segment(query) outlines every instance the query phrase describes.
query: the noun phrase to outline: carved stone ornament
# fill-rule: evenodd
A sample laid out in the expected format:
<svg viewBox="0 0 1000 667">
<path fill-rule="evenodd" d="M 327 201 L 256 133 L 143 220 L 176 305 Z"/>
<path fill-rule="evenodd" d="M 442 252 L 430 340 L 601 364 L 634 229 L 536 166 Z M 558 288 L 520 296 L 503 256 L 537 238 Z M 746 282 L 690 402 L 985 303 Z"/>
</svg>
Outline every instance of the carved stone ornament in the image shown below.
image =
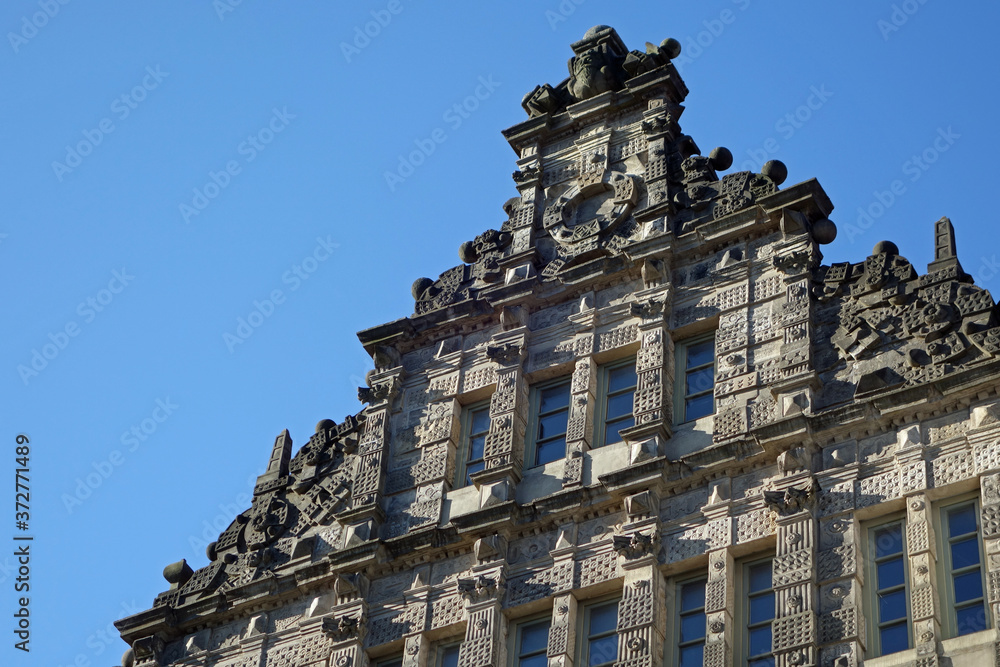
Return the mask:
<svg viewBox="0 0 1000 667">
<path fill-rule="evenodd" d="M 507 343 L 505 344 L 488 346 L 486 350 L 486 356 L 491 360 L 503 365 L 514 365 L 521 362 L 524 357 L 524 348 L 520 345 L 516 343 Z"/>
<path fill-rule="evenodd" d="M 630 560 L 638 558 L 655 552 L 660 540 L 659 531 L 654 528 L 647 534 L 637 532 L 630 535 L 617 535 L 613 536 L 613 548 L 621 555 Z"/>
<path fill-rule="evenodd" d="M 383 401 L 392 399 L 398 392 L 400 388 L 400 380 L 394 376 L 386 379 L 377 381 L 373 381 L 370 387 L 358 387 L 358 399 L 363 403 L 374 404 Z"/>
<path fill-rule="evenodd" d="M 363 615 L 346 615 L 339 617 L 327 617 L 322 620 L 322 630 L 325 635 L 335 641 L 343 641 L 351 639 L 363 639 L 365 632 L 365 620 Z"/>
<path fill-rule="evenodd" d="M 480 575 L 473 579 L 461 578 L 457 580 L 458 589 L 462 596 L 471 601 L 478 601 L 493 597 L 498 597 L 503 591 L 503 585 L 502 578 L 488 578 L 483 575 Z"/>
<path fill-rule="evenodd" d="M 783 491 L 763 491 L 765 504 L 774 511 L 783 516 L 787 516 L 808 509 L 814 499 L 814 485 L 811 484 L 803 488 L 790 487 Z"/>
<path fill-rule="evenodd" d="M 601 238 L 609 234 L 628 217 L 638 200 L 641 186 L 639 177 L 618 172 L 606 172 L 593 177 L 594 182 L 575 181 L 567 191 L 546 204 L 542 225 L 555 242 L 573 254 L 586 249 L 596 248 Z M 604 171 L 604 161 L 595 167 L 597 171 Z M 599 155 L 593 154 L 590 159 L 595 159 Z"/>
</svg>

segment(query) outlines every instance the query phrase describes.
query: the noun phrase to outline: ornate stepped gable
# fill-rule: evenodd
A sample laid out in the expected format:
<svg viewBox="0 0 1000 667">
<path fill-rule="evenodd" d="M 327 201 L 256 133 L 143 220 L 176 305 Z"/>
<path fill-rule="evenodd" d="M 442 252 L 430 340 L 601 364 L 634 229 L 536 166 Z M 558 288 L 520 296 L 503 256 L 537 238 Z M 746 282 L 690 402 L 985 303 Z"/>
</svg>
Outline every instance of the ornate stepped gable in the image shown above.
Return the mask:
<svg viewBox="0 0 1000 667">
<path fill-rule="evenodd" d="M 687 90 L 670 60 L 681 52 L 675 39 L 630 52 L 612 28 L 598 25 L 572 46 L 571 76 L 556 86 L 537 86 L 522 102 L 529 119 L 503 132 L 519 157 L 505 223 L 459 246 L 461 265 L 413 283 L 414 315 L 358 334 L 375 365 L 358 397 L 367 407 L 339 424 L 324 419 L 295 455 L 288 431 L 278 435 L 251 504 L 208 548 L 209 565 L 194 572 L 183 560 L 163 570 L 170 588 L 156 598 L 151 609 L 116 623 L 129 645 L 123 665 L 359 665 L 397 654 L 405 666 L 431 665 L 441 636 L 460 640 L 459 665 L 506 665 L 506 636 L 518 618 L 550 610 L 548 665 L 576 664 L 575 628 L 587 599 L 618 590 L 618 666 L 660 665 L 670 645 L 672 575 L 705 572 L 705 665 L 731 665 L 738 641 L 734 587 L 747 544 L 773 559 L 776 609 L 773 650 L 781 665 L 858 665 L 867 652 L 859 553 L 864 534 L 855 512 L 903 498 L 915 535 L 928 525 L 927 489 L 982 488 L 981 501 L 994 615 L 1000 616 L 1000 406 L 997 393 L 1000 326 L 996 304 L 960 267 L 952 224 L 945 217 L 934 226 L 935 258 L 923 276 L 885 240 L 863 262 L 823 264 L 819 247 L 836 237 L 829 200 L 814 179 L 780 190 L 787 169 L 773 160 L 758 173 L 726 173 L 733 156 L 723 147 L 705 156 L 678 124 Z M 533 425 L 532 386 L 554 377 L 569 377 L 565 457 L 540 467 L 525 459 Z M 674 413 L 685 370 L 674 365 L 684 339 L 714 333 L 714 415 L 687 421 Z M 635 358 L 633 417 L 616 444 L 600 442 L 595 424 L 605 363 Z M 918 665 L 937 664 L 941 635 L 931 585 L 915 581 L 912 596 Z M 487 403 L 489 420 L 479 468 L 461 474 L 469 455 L 469 406 Z M 933 544 L 913 538 L 907 547 L 910 558 L 932 557 Z"/>
</svg>

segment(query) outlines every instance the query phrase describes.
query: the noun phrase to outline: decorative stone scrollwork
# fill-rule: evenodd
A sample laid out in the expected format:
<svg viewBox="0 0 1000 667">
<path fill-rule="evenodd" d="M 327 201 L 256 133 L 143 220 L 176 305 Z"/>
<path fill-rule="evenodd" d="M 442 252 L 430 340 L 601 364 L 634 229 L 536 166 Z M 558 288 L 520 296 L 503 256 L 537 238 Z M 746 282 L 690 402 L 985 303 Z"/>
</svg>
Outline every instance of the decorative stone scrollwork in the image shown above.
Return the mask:
<svg viewBox="0 0 1000 667">
<path fill-rule="evenodd" d="M 390 400 L 397 395 L 401 386 L 400 380 L 396 377 L 392 377 L 372 382 L 370 387 L 358 387 L 358 399 L 363 403 L 374 404 L 383 401 Z"/>
</svg>

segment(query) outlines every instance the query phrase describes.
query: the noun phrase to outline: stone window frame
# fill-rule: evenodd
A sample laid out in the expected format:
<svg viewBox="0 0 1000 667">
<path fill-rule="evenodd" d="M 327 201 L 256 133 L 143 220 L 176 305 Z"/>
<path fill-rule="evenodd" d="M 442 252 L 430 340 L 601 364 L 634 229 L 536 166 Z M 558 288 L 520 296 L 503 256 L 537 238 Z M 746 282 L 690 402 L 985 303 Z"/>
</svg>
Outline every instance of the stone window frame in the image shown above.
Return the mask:
<svg viewBox="0 0 1000 667">
<path fill-rule="evenodd" d="M 487 399 L 461 406 L 459 421 L 460 435 L 457 451 L 453 489 L 465 488 L 474 485 L 467 478 L 467 466 L 469 462 L 468 458 L 472 436 L 472 413 L 485 412 L 487 419 L 486 431 L 481 433 L 487 438 L 492 421 L 490 413 L 490 399 Z M 483 463 L 485 468 L 485 442 Z"/>
<path fill-rule="evenodd" d="M 692 572 L 684 576 L 673 578 L 672 587 L 674 592 L 672 609 L 668 609 L 672 620 L 669 630 L 669 635 L 664 647 L 673 647 L 669 650 L 670 656 L 664 661 L 668 665 L 681 665 L 681 638 L 682 640 L 681 626 L 682 616 L 691 614 L 689 612 L 682 612 L 682 587 L 692 584 L 700 583 L 704 584 L 701 611 L 701 616 L 704 622 L 703 634 L 701 641 L 703 655 L 708 633 L 707 626 L 707 599 L 708 577 L 705 573 L 700 572 L 696 573 Z M 691 646 L 697 642 L 689 642 Z"/>
<path fill-rule="evenodd" d="M 460 652 L 463 641 L 460 639 L 442 641 L 434 646 L 434 656 L 433 667 L 452 667 L 452 664 L 456 667 L 459 663 Z M 446 654 L 454 649 L 454 663 L 449 663 L 445 663 Z"/>
<path fill-rule="evenodd" d="M 750 608 L 749 575 L 751 567 L 765 563 L 770 563 L 772 575 L 771 587 L 767 589 L 775 599 L 775 609 L 770 620 L 771 626 L 778 615 L 776 606 L 777 598 L 774 585 L 774 570 L 775 556 L 771 555 L 763 556 L 757 554 L 741 560 L 737 564 L 737 575 L 735 585 L 735 597 L 737 601 L 737 607 L 735 617 L 735 625 L 738 629 L 734 634 L 734 656 L 740 656 L 740 665 L 747 667 L 750 663 L 748 653 L 749 649 L 750 625 Z M 773 631 L 772 629 L 771 646 L 773 652 Z M 756 595 L 762 591 L 755 591 Z M 763 623 L 758 624 L 763 627 Z"/>
<path fill-rule="evenodd" d="M 520 667 L 520 660 L 519 649 L 522 630 L 525 626 L 539 625 L 543 623 L 547 624 L 546 635 L 548 636 L 552 628 L 552 614 L 550 609 L 543 613 L 516 619 L 511 619 L 511 627 L 509 632 L 508 643 L 508 648 L 509 664 L 513 667 Z M 546 641 L 546 645 L 541 652 L 534 654 L 543 656 L 547 663 L 547 647 L 548 641 Z"/>
<path fill-rule="evenodd" d="M 692 346 L 715 340 L 716 331 L 707 332 L 679 340 L 674 342 L 674 367 L 675 371 L 674 386 L 674 425 L 691 423 L 703 418 L 715 415 L 717 410 L 714 394 L 718 370 L 718 361 L 713 351 L 712 373 L 713 379 L 711 389 L 697 393 L 701 395 L 710 394 L 712 398 L 713 408 L 710 413 L 689 420 L 686 415 L 686 401 L 688 397 L 686 393 L 686 376 L 688 369 L 686 368 L 687 350 Z M 707 368 L 707 364 L 698 368 Z"/>
<path fill-rule="evenodd" d="M 986 631 L 993 629 L 987 570 L 988 562 L 986 558 L 982 524 L 982 507 L 978 491 L 942 500 L 935 504 L 935 511 L 933 515 L 937 523 L 937 534 L 938 552 L 940 556 L 937 560 L 939 593 L 943 609 L 941 615 L 943 638 L 948 639 L 965 635 L 958 633 L 958 628 L 951 562 L 948 531 L 949 526 L 947 512 L 962 506 L 972 505 L 975 515 L 980 559 L 979 565 L 983 595 L 983 606 L 985 613 Z"/>
<path fill-rule="evenodd" d="M 635 423 L 634 398 L 638 386 L 637 355 L 633 354 L 598 365 L 598 375 L 594 421 L 594 429 L 592 450 L 607 445 L 622 442 L 623 438 L 609 442 L 605 442 L 605 435 L 607 416 L 607 400 L 609 396 L 608 387 L 610 372 L 631 365 L 636 376 L 636 383 L 629 389 L 633 402 L 633 407 L 630 413 L 633 427 Z M 618 395 L 625 394 L 626 390 L 621 390 L 614 393 Z"/>
<path fill-rule="evenodd" d="M 592 611 L 597 608 L 614 604 L 616 611 L 615 615 L 616 620 L 620 611 L 620 605 L 622 598 L 619 592 L 613 595 L 593 599 L 582 604 L 577 619 L 577 653 L 580 665 L 590 665 L 590 646 L 592 639 L 599 639 L 613 635 L 616 639 L 616 656 L 610 662 L 602 663 L 597 667 L 610 666 L 616 664 L 620 656 L 617 655 L 617 619 L 613 631 L 600 633 L 601 637 L 595 637 L 589 634 L 588 630 Z"/>
<path fill-rule="evenodd" d="M 913 624 L 911 604 L 912 579 L 910 573 L 910 559 L 907 546 L 907 520 L 904 512 L 897 512 L 862 524 L 862 555 L 865 572 L 864 582 L 863 609 L 868 628 L 868 640 L 866 650 L 866 658 L 873 658 L 900 653 L 914 648 Z M 877 563 L 873 556 L 875 535 L 876 531 L 892 524 L 899 524 L 901 528 L 902 555 L 904 571 L 904 596 L 906 603 L 907 635 L 908 643 L 907 648 L 894 653 L 883 653 L 881 645 L 881 636 L 879 631 Z"/>
<path fill-rule="evenodd" d="M 566 455 L 566 446 L 568 439 L 569 422 L 572 412 L 572 374 L 566 374 L 529 386 L 529 417 L 525 437 L 524 469 L 541 467 L 549 463 L 564 459 Z M 567 431 L 563 434 L 564 446 L 563 456 L 544 463 L 537 463 L 537 435 L 540 416 L 539 411 L 540 394 L 543 390 L 565 384 L 567 400 L 566 407 Z"/>
</svg>

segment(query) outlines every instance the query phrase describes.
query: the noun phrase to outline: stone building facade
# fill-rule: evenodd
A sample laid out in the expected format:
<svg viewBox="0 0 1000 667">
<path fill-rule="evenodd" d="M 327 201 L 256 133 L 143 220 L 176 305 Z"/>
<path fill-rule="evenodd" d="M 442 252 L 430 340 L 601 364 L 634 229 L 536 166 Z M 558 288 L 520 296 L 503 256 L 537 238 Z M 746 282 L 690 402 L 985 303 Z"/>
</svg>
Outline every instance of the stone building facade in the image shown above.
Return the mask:
<svg viewBox="0 0 1000 667">
<path fill-rule="evenodd" d="M 954 230 L 946 218 L 927 228 L 935 259 L 922 273 L 884 241 L 861 263 L 824 263 L 818 246 L 834 239 L 830 202 L 815 179 L 784 188 L 785 166 L 771 161 L 758 173 L 727 173 L 733 156 L 722 147 L 705 155 L 678 124 L 687 90 L 671 61 L 681 49 L 674 39 L 631 52 L 612 28 L 598 25 L 573 45 L 567 81 L 537 87 L 523 99 L 528 119 L 503 132 L 518 157 L 506 223 L 459 246 L 461 265 L 414 284 L 415 314 L 359 333 L 376 366 L 358 395 L 365 408 L 340 424 L 325 419 L 295 454 L 288 432 L 278 435 L 249 507 L 209 547 L 210 564 L 194 572 L 183 560 L 163 571 L 170 586 L 148 610 L 116 623 L 130 648 L 124 666 L 290 667 L 678 666 L 999 666 L 1000 570 L 1000 314 L 989 293 L 974 285 L 957 260 Z"/>
</svg>

